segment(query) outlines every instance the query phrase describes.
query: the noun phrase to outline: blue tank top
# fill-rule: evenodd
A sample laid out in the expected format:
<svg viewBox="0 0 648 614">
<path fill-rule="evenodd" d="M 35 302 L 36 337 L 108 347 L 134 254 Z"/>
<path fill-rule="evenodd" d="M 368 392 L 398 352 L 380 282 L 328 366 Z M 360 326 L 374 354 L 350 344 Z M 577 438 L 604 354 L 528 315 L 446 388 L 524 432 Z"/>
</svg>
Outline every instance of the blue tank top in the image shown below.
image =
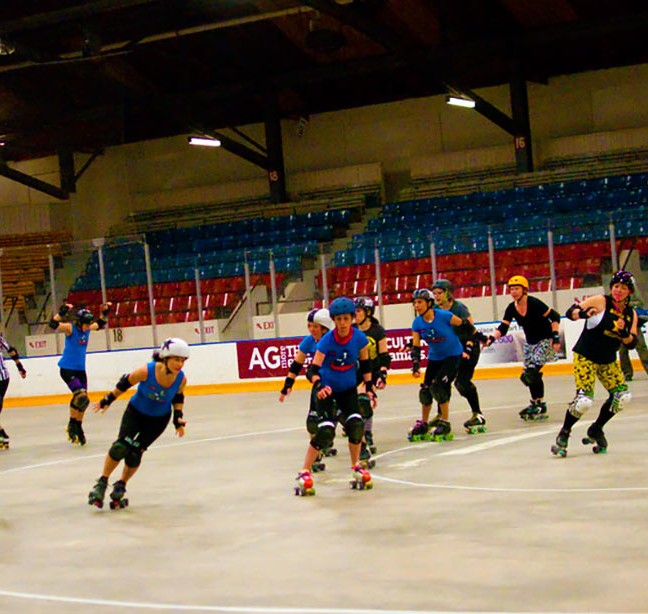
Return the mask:
<svg viewBox="0 0 648 614">
<path fill-rule="evenodd" d="M 73 323 L 71 334 L 65 336 L 65 344 L 62 356 L 58 362 L 58 366 L 65 369 L 85 371 L 86 365 L 86 353 L 91 330 L 82 331 Z"/>
<path fill-rule="evenodd" d="M 368 345 L 367 336 L 357 328 L 351 328 L 351 333 L 344 339 L 340 338 L 335 330 L 330 331 L 324 335 L 317 345 L 317 350 L 324 354 L 325 358 L 320 371 L 322 384 L 330 386 L 334 392 L 341 392 L 355 387 L 357 383 L 356 369 L 360 350 Z"/>
<path fill-rule="evenodd" d="M 417 316 L 414 320 L 412 326 L 413 331 L 419 333 L 421 339 L 428 344 L 428 359 L 434 361 L 439 361 L 449 357 L 461 356 L 463 349 L 462 344 L 450 323 L 453 314 L 449 311 L 438 309 L 434 309 L 434 319 L 430 322 L 426 321 L 422 316 Z"/>
<path fill-rule="evenodd" d="M 184 377 L 183 370 L 179 372 L 176 378 L 170 387 L 166 388 L 160 385 L 156 380 L 155 369 L 157 362 L 153 361 L 147 364 L 148 372 L 147 379 L 139 383 L 136 393 L 130 400 L 130 404 L 134 406 L 138 411 L 146 415 L 153 416 L 162 416 L 170 413 L 172 409 L 172 400 L 179 389 Z"/>
</svg>

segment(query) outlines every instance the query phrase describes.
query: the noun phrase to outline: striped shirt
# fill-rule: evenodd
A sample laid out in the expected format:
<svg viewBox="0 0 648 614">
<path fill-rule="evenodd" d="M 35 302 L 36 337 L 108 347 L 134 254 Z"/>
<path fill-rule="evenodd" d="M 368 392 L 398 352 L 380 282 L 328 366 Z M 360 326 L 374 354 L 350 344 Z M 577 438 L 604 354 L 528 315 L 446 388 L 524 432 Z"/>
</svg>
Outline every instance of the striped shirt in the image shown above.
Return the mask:
<svg viewBox="0 0 648 614">
<path fill-rule="evenodd" d="M 0 381 L 9 380 L 9 372 L 5 364 L 3 354 L 3 350 L 8 353 L 11 346 L 9 344 L 1 334 L 0 337 Z"/>
</svg>

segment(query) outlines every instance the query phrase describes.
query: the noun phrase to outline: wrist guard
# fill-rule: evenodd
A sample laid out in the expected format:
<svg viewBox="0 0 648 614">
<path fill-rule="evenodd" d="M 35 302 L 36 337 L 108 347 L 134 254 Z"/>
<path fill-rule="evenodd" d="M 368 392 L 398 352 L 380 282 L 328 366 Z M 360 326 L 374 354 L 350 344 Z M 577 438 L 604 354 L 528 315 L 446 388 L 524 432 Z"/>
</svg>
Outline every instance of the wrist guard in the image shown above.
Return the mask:
<svg viewBox="0 0 648 614">
<path fill-rule="evenodd" d="M 104 329 L 107 324 L 107 320 L 102 317 L 99 317 L 96 321 L 96 322 L 98 326 L 98 330 L 100 330 Z"/>
<path fill-rule="evenodd" d="M 295 382 L 294 378 L 286 377 L 284 383 L 284 385 L 280 392 L 282 393 L 280 394 L 286 395 L 288 392 L 293 386 Z"/>
<path fill-rule="evenodd" d="M 178 429 L 183 426 L 185 425 L 180 422 L 183 420 L 183 412 L 182 410 L 174 409 L 173 412 L 173 424 L 176 429 Z"/>
<path fill-rule="evenodd" d="M 18 361 L 20 360 L 16 361 L 16 365 L 17 369 L 21 375 L 26 375 L 26 371 L 24 367 L 20 361 Z"/>
<path fill-rule="evenodd" d="M 365 359 L 363 360 L 359 360 L 360 373 L 364 375 L 365 374 L 372 374 L 371 361 L 370 359 Z"/>
<path fill-rule="evenodd" d="M 58 314 L 61 317 L 65 317 L 69 311 L 69 308 L 67 304 L 63 304 L 59 309 Z"/>
<path fill-rule="evenodd" d="M 54 330 L 55 330 L 60 326 L 60 322 L 59 321 L 54 319 L 55 318 L 51 318 L 49 322 L 49 327 Z"/>
<path fill-rule="evenodd" d="M 412 346 L 411 351 L 411 356 L 412 362 L 420 362 L 421 356 L 421 347 L 419 346 Z"/>
<path fill-rule="evenodd" d="M 552 342 L 555 344 L 559 344 L 560 342 L 560 337 L 559 332 L 553 332 L 552 335 Z"/>
<path fill-rule="evenodd" d="M 104 396 L 100 401 L 100 406 L 102 409 L 110 406 L 112 403 L 116 398 L 116 396 L 111 392 L 110 392 Z"/>
<path fill-rule="evenodd" d="M 367 394 L 369 393 L 373 393 L 373 382 L 370 380 L 364 380 L 365 388 Z"/>
<path fill-rule="evenodd" d="M 631 336 L 632 333 L 625 328 L 618 330 L 617 334 L 621 339 L 625 339 Z"/>
<path fill-rule="evenodd" d="M 567 310 L 565 316 L 572 320 L 572 313 L 577 312 L 579 319 L 587 319 L 588 315 L 587 310 L 582 309 L 579 304 L 575 303 Z"/>
<path fill-rule="evenodd" d="M 489 335 L 487 338 L 487 342 L 489 346 L 495 343 L 496 339 L 493 335 Z"/>
<path fill-rule="evenodd" d="M 466 343 L 466 344 L 463 349 L 463 352 L 467 354 L 469 358 L 471 357 L 474 350 L 474 346 L 471 342 L 471 344 Z"/>
<path fill-rule="evenodd" d="M 631 342 L 627 344 L 625 344 L 625 347 L 629 350 L 635 349 L 638 343 L 638 338 L 635 334 L 631 334 L 632 338 Z"/>
<path fill-rule="evenodd" d="M 477 341 L 481 343 L 485 343 L 488 341 L 488 337 L 483 333 L 480 331 L 476 331 L 473 337 Z"/>
<path fill-rule="evenodd" d="M 322 385 L 321 379 L 320 379 L 316 381 L 313 386 L 313 390 L 316 394 L 320 392 L 323 388 L 323 383 Z"/>
<path fill-rule="evenodd" d="M 509 325 L 506 324 L 502 322 L 497 328 L 503 338 L 506 335 L 509 329 Z"/>
<path fill-rule="evenodd" d="M 105 318 L 107 317 L 111 310 L 111 306 L 110 304 L 106 304 L 102 310 L 101 313 L 102 317 Z"/>
<path fill-rule="evenodd" d="M 415 360 L 413 360 L 412 363 L 412 372 L 415 373 L 419 373 L 420 371 L 420 365 L 419 361 Z"/>
<path fill-rule="evenodd" d="M 382 380 L 385 385 L 387 381 L 387 379 L 388 374 L 387 370 L 380 370 L 378 374 L 378 379 Z"/>
</svg>

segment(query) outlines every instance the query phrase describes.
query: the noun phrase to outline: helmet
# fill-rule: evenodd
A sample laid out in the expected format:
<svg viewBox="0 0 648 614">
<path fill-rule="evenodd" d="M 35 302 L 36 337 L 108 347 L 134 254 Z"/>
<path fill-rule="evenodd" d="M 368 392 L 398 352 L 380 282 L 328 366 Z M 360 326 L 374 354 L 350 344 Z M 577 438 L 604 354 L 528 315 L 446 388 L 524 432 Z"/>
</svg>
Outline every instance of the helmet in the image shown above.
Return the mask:
<svg viewBox="0 0 648 614">
<path fill-rule="evenodd" d="M 308 313 L 307 318 L 307 322 L 314 322 L 314 317 L 315 315 L 318 311 L 317 307 L 316 309 L 313 309 Z"/>
<path fill-rule="evenodd" d="M 329 308 L 329 312 L 332 319 L 333 318 L 338 315 L 346 314 L 355 315 L 355 306 L 354 302 L 350 299 L 345 297 L 340 297 L 333 300 Z"/>
<path fill-rule="evenodd" d="M 527 278 L 521 275 L 513 275 L 508 281 L 508 286 L 513 286 L 515 285 L 524 287 L 527 290 L 529 290 L 529 283 Z"/>
<path fill-rule="evenodd" d="M 323 309 L 314 310 L 315 312 L 312 321 L 330 330 L 335 327 L 334 323 L 331 319 L 328 309 L 322 308 Z"/>
<path fill-rule="evenodd" d="M 375 303 L 373 299 L 368 297 L 359 297 L 354 300 L 354 304 L 357 309 L 364 309 L 365 313 L 369 316 L 373 315 L 375 311 Z"/>
<path fill-rule="evenodd" d="M 76 319 L 79 324 L 90 324 L 94 321 L 94 317 L 91 311 L 87 309 L 83 308 L 78 310 L 76 314 Z"/>
<path fill-rule="evenodd" d="M 627 285 L 631 293 L 634 293 L 636 285 L 634 276 L 628 271 L 623 270 L 619 270 L 613 274 L 610 283 L 610 287 L 617 283 L 621 283 Z"/>
<path fill-rule="evenodd" d="M 433 302 L 433 296 L 430 290 L 425 288 L 415 290 L 412 294 L 412 300 L 419 299 L 423 299 L 429 302 Z"/>
<path fill-rule="evenodd" d="M 438 288 L 444 290 L 449 296 L 453 295 L 454 291 L 454 286 L 449 280 L 438 278 L 433 284 L 431 288 L 434 289 Z"/>
<path fill-rule="evenodd" d="M 159 357 L 163 359 L 173 356 L 178 357 L 189 358 L 190 354 L 190 349 L 188 344 L 183 340 L 179 338 L 167 338 L 162 344 L 159 351 Z"/>
</svg>

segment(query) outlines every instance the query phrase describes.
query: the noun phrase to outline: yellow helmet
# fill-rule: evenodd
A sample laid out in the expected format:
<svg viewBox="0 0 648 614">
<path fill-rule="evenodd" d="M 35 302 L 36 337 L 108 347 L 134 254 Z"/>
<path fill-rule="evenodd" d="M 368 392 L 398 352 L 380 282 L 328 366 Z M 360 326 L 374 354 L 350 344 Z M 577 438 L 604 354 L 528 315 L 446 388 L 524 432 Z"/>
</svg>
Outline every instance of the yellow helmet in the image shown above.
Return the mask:
<svg viewBox="0 0 648 614">
<path fill-rule="evenodd" d="M 518 285 L 524 287 L 528 292 L 529 288 L 529 283 L 526 277 L 519 275 L 513 275 L 508 281 L 508 286 Z"/>
</svg>

